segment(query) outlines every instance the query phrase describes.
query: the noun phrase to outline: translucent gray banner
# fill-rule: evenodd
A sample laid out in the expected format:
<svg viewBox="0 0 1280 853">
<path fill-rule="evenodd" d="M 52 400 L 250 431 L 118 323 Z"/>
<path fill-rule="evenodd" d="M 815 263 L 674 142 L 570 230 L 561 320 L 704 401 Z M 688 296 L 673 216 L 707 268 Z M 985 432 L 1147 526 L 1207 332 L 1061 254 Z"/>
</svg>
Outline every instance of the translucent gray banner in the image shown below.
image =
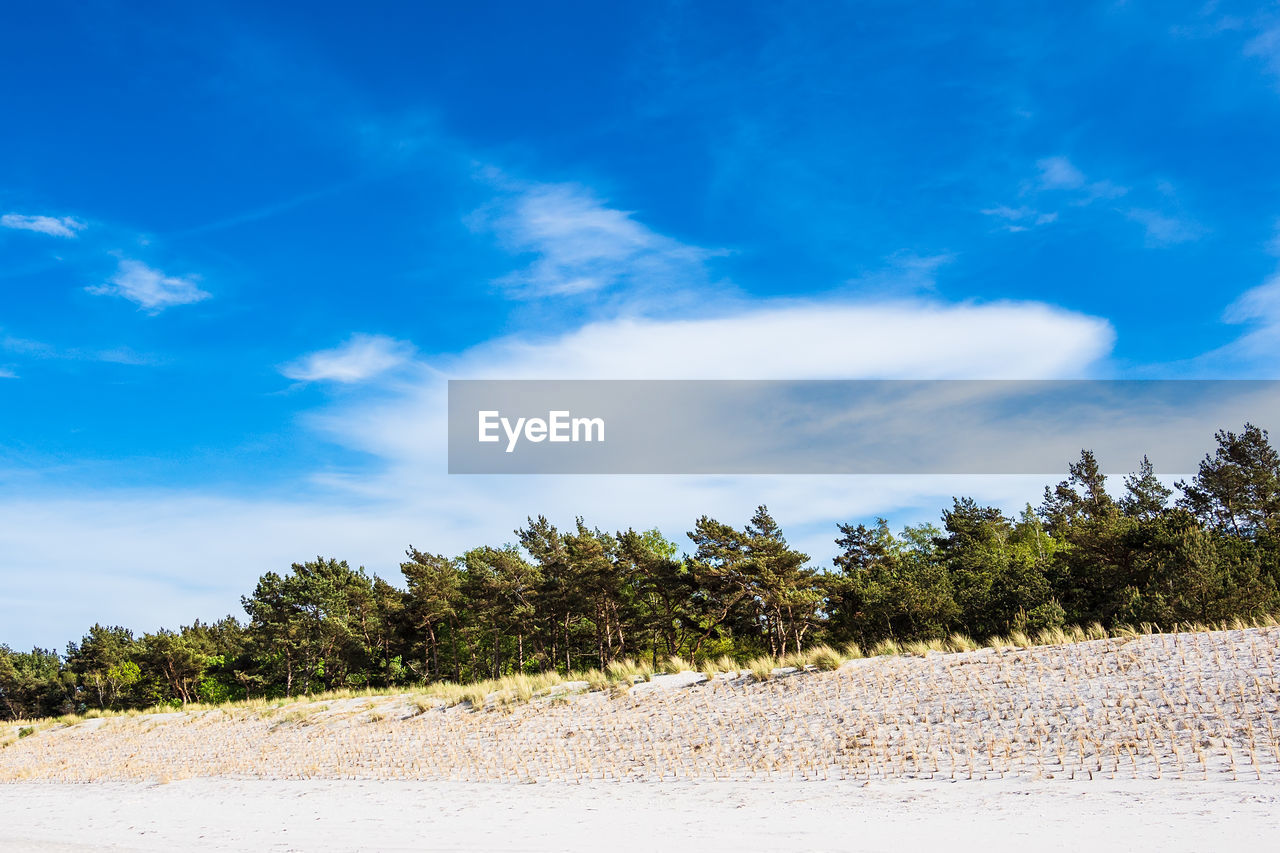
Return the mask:
<svg viewBox="0 0 1280 853">
<path fill-rule="evenodd" d="M 1101 381 L 941 380 L 730 381 L 610 380 L 450 380 L 448 393 L 449 473 L 468 474 L 1058 474 L 1086 448 L 1094 451 L 1107 472 L 1129 472 L 1147 454 L 1159 473 L 1193 474 L 1219 429 L 1239 430 L 1247 420 L 1263 428 L 1280 422 L 1280 380 Z"/>
</svg>

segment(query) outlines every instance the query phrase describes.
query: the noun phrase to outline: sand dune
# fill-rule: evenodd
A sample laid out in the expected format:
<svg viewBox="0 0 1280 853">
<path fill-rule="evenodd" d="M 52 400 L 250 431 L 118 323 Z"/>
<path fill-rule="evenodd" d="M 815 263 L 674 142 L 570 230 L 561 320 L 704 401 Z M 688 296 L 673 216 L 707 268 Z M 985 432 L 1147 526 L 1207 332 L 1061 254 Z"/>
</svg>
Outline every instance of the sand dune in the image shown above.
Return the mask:
<svg viewBox="0 0 1280 853">
<path fill-rule="evenodd" d="M 42 730 L 0 749 L 0 782 L 0 809 L 5 815 L 0 842 L 19 849 L 157 849 L 190 838 L 193 849 L 642 849 L 663 845 L 676 849 L 908 849 L 927 844 L 991 850 L 1037 847 L 1218 849 L 1280 837 L 1279 628 L 1102 639 L 1063 646 L 851 661 L 835 671 L 795 673 L 756 683 L 742 675 L 701 683 L 692 675 L 655 680 L 624 695 L 566 694 L 482 712 L 432 705 L 411 694 L 97 719 Z"/>
<path fill-rule="evenodd" d="M 461 781 L 716 780 L 1063 778 L 1280 779 L 1280 722 L 1276 673 L 1280 628 L 1116 638 L 1047 648 L 853 660 L 836 671 L 802 673 L 758 683 L 740 678 L 611 696 L 601 693 L 570 695 L 489 711 L 425 706 L 408 695 L 296 703 L 276 709 L 234 709 L 99 719 L 36 733 L 0 751 L 0 780 L 113 781 L 198 778 L 457 780 Z"/>
</svg>

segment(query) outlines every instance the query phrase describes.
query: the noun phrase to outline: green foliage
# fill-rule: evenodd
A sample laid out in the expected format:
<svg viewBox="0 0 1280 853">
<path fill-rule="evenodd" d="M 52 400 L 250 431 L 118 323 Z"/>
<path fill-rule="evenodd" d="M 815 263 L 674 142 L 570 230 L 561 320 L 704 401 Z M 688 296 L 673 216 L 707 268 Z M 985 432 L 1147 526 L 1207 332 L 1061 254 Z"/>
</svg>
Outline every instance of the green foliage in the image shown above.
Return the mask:
<svg viewBox="0 0 1280 853">
<path fill-rule="evenodd" d="M 692 652 L 698 654 L 704 641 L 715 635 L 731 634 L 747 649 L 761 647 L 777 658 L 800 648 L 811 631 L 820 623 L 825 592 L 820 575 L 808 565 L 809 556 L 789 547 L 781 530 L 764 505 L 759 507 L 748 524 L 741 530 L 703 516 L 689 535 L 698 548 L 690 566 L 701 587 L 699 596 L 703 605 L 703 632 Z"/>
<path fill-rule="evenodd" d="M 54 651 L 37 648 L 28 653 L 15 652 L 0 644 L 0 717 L 11 720 L 61 715 L 76 710 L 75 697 L 75 676 Z"/>
<path fill-rule="evenodd" d="M 1247 422 L 1242 433 L 1219 431 L 1215 436 L 1218 446 L 1215 453 L 1202 461 L 1197 475 L 1191 483 L 1181 482 L 1177 484 L 1184 494 L 1178 502 L 1208 525 L 1241 536 L 1254 536 L 1266 533 L 1275 533 L 1280 526 L 1280 454 L 1271 446 L 1267 432 Z"/>
<path fill-rule="evenodd" d="M 267 673 L 286 696 L 330 690 L 365 680 L 363 673 L 376 666 L 377 651 L 386 641 L 386 635 L 395 627 L 383 622 L 375 582 L 361 569 L 352 570 L 346 562 L 319 557 L 314 561 L 293 564 L 287 576 L 268 573 L 261 578 L 252 596 L 242 599 L 250 620 L 247 632 L 249 653 L 258 669 Z"/>
</svg>

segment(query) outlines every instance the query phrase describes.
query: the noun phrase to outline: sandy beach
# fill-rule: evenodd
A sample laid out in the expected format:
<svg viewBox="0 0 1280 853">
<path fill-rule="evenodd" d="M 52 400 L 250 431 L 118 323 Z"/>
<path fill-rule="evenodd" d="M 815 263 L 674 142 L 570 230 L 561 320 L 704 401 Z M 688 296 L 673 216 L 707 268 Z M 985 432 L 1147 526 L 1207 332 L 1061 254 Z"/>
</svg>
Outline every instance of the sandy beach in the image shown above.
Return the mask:
<svg viewBox="0 0 1280 853">
<path fill-rule="evenodd" d="M 764 682 L 726 674 L 707 684 L 696 673 L 656 678 L 625 693 L 564 693 L 482 712 L 430 703 L 409 693 L 90 719 L 68 725 L 50 724 L 0 749 L 0 843 L 11 849 L 357 850 L 762 849 L 766 850 L 1043 849 L 1211 850 L 1280 843 L 1280 697 L 1276 676 L 1280 628 L 1124 637 L 1057 646 L 861 659 L 827 672 L 781 672 Z"/>
<path fill-rule="evenodd" d="M 162 785 L 137 783 L 0 785 L 0 849 L 40 851 L 152 851 L 177 849 L 220 851 L 435 851 L 684 850 L 889 851 L 935 849 L 989 851 L 1121 850 L 1202 851 L 1272 847 L 1280 838 L 1280 790 L 1268 783 L 1117 781 L 1076 782 L 1011 780 L 979 782 L 711 782 L 540 784 L 317 781 L 280 782 L 195 779 Z"/>
</svg>

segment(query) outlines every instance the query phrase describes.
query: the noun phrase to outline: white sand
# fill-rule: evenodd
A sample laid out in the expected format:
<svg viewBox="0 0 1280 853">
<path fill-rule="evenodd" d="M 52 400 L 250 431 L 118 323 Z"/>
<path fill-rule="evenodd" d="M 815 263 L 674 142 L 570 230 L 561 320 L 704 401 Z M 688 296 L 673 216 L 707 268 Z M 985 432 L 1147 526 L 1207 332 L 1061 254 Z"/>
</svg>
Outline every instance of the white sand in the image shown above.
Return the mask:
<svg viewBox="0 0 1280 853">
<path fill-rule="evenodd" d="M 624 851 L 856 850 L 861 851 L 965 850 L 997 851 L 1084 850 L 1162 851 L 1263 850 L 1280 848 L 1280 788 L 1271 783 L 1099 780 L 1091 783 L 1023 780 L 939 782 L 919 780 L 880 782 L 705 782 L 546 784 L 356 781 L 285 782 L 202 779 L 155 785 L 136 783 L 29 783 L 0 785 L 0 849 L 42 851 L 136 850 L 405 851 L 571 850 Z"/>
</svg>

